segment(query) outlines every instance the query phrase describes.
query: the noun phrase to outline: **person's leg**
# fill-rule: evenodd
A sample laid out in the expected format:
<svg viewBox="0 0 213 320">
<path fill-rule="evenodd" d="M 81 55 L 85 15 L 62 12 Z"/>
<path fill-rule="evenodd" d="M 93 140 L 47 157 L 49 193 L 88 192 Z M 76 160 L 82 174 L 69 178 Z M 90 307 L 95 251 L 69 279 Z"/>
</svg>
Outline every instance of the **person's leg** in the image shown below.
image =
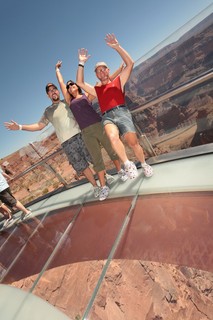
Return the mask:
<svg viewBox="0 0 213 320">
<path fill-rule="evenodd" d="M 138 160 L 141 162 L 141 165 L 143 169 L 144 175 L 147 177 L 151 177 L 153 174 L 153 170 L 151 166 L 146 163 L 144 153 L 142 148 L 139 143 L 139 142 L 135 133 L 130 132 L 125 134 L 124 138 L 128 145 L 133 151 Z"/>
<path fill-rule="evenodd" d="M 72 137 L 74 138 L 71 144 L 72 144 L 72 148 L 70 148 L 69 155 L 69 160 L 78 174 L 82 172 L 83 172 L 86 177 L 91 184 L 93 185 L 94 189 L 94 194 L 95 198 L 99 197 L 99 200 L 105 200 L 109 193 L 109 187 L 105 186 L 101 188 L 98 186 L 93 174 L 91 170 L 88 165 L 88 162 L 92 162 L 92 159 L 86 147 L 81 134 L 76 135 L 78 136 Z"/>
<path fill-rule="evenodd" d="M 83 139 L 92 159 L 92 162 L 94 166 L 94 169 L 97 173 L 101 188 L 100 188 L 98 196 L 100 201 L 104 200 L 108 197 L 109 193 L 109 188 L 106 184 L 105 176 L 106 170 L 105 172 L 105 167 L 102 155 L 100 142 L 99 138 L 102 133 L 101 130 L 103 130 L 102 125 L 102 124 L 98 122 L 82 130 L 82 135 Z M 95 189 L 94 193 L 97 198 L 96 191 L 99 191 Z"/>
<path fill-rule="evenodd" d="M 125 171 L 122 169 L 121 164 L 121 160 L 120 160 L 118 155 L 117 154 L 113 149 L 109 139 L 107 136 L 102 124 L 101 124 L 98 136 L 101 143 L 101 144 L 108 154 L 108 155 L 113 162 L 117 171 L 119 179 L 124 182 L 127 181 L 128 177 Z M 109 184 L 113 183 L 115 179 L 114 180 L 113 176 L 106 174 L 105 177 L 107 179 L 107 183 Z"/>
<path fill-rule="evenodd" d="M 109 138 L 112 147 L 117 154 L 121 161 L 124 163 L 129 160 L 128 159 L 123 142 L 120 140 L 118 128 L 113 124 L 109 123 L 107 124 L 106 124 L 104 128 L 108 138 Z"/>
<path fill-rule="evenodd" d="M 102 124 L 101 122 L 98 122 L 82 130 L 82 136 L 86 146 L 92 158 L 92 162 L 99 179 L 100 185 L 102 187 L 106 186 L 106 181 L 108 185 L 109 184 L 113 183 L 115 179 L 110 175 L 106 172 L 105 166 L 102 153 L 102 148 L 103 146 L 106 150 L 105 144 L 107 141 L 108 147 L 111 151 L 110 157 L 114 159 L 119 159 L 117 155 L 112 148 L 109 140 L 107 137 Z"/>
<path fill-rule="evenodd" d="M 86 148 L 82 138 L 81 134 L 77 134 L 77 135 L 64 142 L 62 145 L 64 151 L 67 157 L 69 162 L 75 170 L 79 176 L 82 172 L 93 186 L 94 187 L 98 187 L 98 186 L 95 179 L 91 169 L 90 169 L 88 160 L 89 156 L 89 154 Z M 91 162 L 92 160 L 90 156 Z"/>
<path fill-rule="evenodd" d="M 11 210 L 3 203 L 1 203 L 0 207 L 0 211 L 4 216 L 5 220 L 3 224 L 3 228 L 7 227 L 8 226 L 13 222 L 13 218 L 11 212 Z"/>
<path fill-rule="evenodd" d="M 124 163 L 124 167 L 125 171 L 123 172 L 122 168 L 119 172 L 119 177 L 122 181 L 126 181 L 127 179 L 128 178 L 133 179 L 137 177 L 138 173 L 137 169 L 134 163 L 128 159 L 124 145 L 119 136 L 119 131 L 118 127 L 114 124 L 110 123 L 110 119 L 106 119 L 106 122 L 105 120 L 103 121 L 104 125 L 105 131 L 111 143 L 112 147 L 116 152 L 121 161 Z"/>
<path fill-rule="evenodd" d="M 16 199 L 12 193 L 10 188 L 8 188 L 4 190 L 4 203 L 10 207 L 12 208 L 14 207 L 22 211 L 23 212 L 22 219 L 27 217 L 27 216 L 31 215 L 32 211 L 23 206 L 22 203 L 18 200 Z"/>
<path fill-rule="evenodd" d="M 118 173 L 121 169 L 121 161 L 119 160 L 112 160 L 114 164 L 117 171 Z"/>
<path fill-rule="evenodd" d="M 106 184 L 105 176 L 106 172 L 107 171 L 103 170 L 98 172 L 97 173 L 101 187 L 104 187 Z"/>
<path fill-rule="evenodd" d="M 31 210 L 27 209 L 18 199 L 16 203 L 14 206 L 18 209 L 22 211 L 26 216 L 27 213 L 27 215 L 31 213 Z"/>
<path fill-rule="evenodd" d="M 101 123 L 96 123 L 82 130 L 82 137 L 88 151 L 92 159 L 93 167 L 98 176 L 98 177 L 101 187 L 103 187 L 106 185 L 105 178 L 105 167 L 102 155 L 100 142 L 99 141 L 99 135 L 101 134 L 100 130 L 100 126 L 102 127 Z"/>
<path fill-rule="evenodd" d="M 1 204 L 0 206 L 2 209 L 1 213 L 2 212 L 6 219 L 12 219 L 12 210 L 13 206 L 16 202 L 16 200 L 12 194 L 10 189 L 9 187 L 0 192 L 0 198 Z"/>
<path fill-rule="evenodd" d="M 4 203 L 1 203 L 0 208 L 0 212 L 4 215 L 5 219 L 10 219 L 12 218 L 11 211 Z"/>
<path fill-rule="evenodd" d="M 145 177 L 151 177 L 153 174 L 153 169 L 146 163 L 144 153 L 142 148 L 139 143 L 136 132 L 131 113 L 127 107 L 122 108 L 124 107 L 118 109 L 115 113 L 116 114 L 115 119 L 116 119 L 116 123 L 119 129 L 120 135 L 122 135 L 126 141 L 128 145 L 133 151 L 136 157 L 141 163 Z M 125 169 L 128 174 L 129 171 L 129 176 L 131 176 L 131 178 L 135 178 L 138 174 L 135 169 L 137 169 L 136 168 L 133 162 L 131 163 L 126 162 L 125 165 Z"/>
<path fill-rule="evenodd" d="M 87 168 L 83 170 L 83 173 L 88 180 L 93 186 L 94 187 L 98 186 L 97 185 L 96 181 L 92 172 L 92 171 L 89 166 Z"/>
<path fill-rule="evenodd" d="M 124 138 L 128 145 L 133 151 L 137 159 L 142 163 L 146 162 L 145 161 L 144 153 L 142 148 L 139 143 L 136 133 L 132 132 L 129 132 L 124 135 Z"/>
<path fill-rule="evenodd" d="M 118 172 L 119 171 L 121 170 L 121 163 L 117 154 L 113 149 L 110 141 L 106 133 L 102 124 L 103 123 L 100 123 L 98 129 L 97 127 L 98 132 L 97 135 L 98 139 L 103 147 L 106 151 L 108 155 L 113 162 Z"/>
</svg>

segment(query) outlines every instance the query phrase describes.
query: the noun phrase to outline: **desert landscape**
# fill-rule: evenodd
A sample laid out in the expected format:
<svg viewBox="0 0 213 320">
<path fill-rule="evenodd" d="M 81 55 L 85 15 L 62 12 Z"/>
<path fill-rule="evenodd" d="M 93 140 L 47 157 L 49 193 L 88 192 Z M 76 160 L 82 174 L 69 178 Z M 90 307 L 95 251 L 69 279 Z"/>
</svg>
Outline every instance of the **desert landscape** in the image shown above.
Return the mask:
<svg viewBox="0 0 213 320">
<path fill-rule="evenodd" d="M 184 192 L 142 196 L 138 198 L 128 226 L 110 263 L 92 307 L 90 320 L 213 320 L 213 256 L 212 219 L 213 197 L 212 191 L 207 192 Z M 34 293 L 62 311 L 73 320 L 80 320 L 95 289 L 117 235 L 131 205 L 131 196 L 120 199 L 108 199 L 101 204 L 97 201 L 86 203 L 83 207 L 71 206 L 42 214 L 1 233 L 0 240 L 1 255 L 0 268 L 1 282 Z M 213 64 L 212 46 L 213 42 L 212 14 L 177 41 L 164 48 L 146 61 L 138 64 L 134 69 L 126 88 L 126 101 L 132 113 L 141 144 L 144 149 L 147 160 L 153 156 L 161 155 L 202 145 L 213 143 L 213 78 L 159 103 L 150 103 L 158 97 L 207 73 L 211 72 Z M 10 186 L 15 196 L 22 202 L 28 205 L 57 189 L 67 186 L 71 188 L 85 177 L 78 177 L 68 162 L 51 127 L 37 140 L 1 160 L 1 166 L 11 172 Z M 113 166 L 105 151 L 102 150 L 107 170 L 111 172 Z M 69 229 L 70 222 L 79 209 L 79 214 L 73 227 Z M 129 148 L 125 145 L 129 158 L 136 162 L 136 159 Z M 97 102 L 93 108 L 98 109 Z"/>
</svg>

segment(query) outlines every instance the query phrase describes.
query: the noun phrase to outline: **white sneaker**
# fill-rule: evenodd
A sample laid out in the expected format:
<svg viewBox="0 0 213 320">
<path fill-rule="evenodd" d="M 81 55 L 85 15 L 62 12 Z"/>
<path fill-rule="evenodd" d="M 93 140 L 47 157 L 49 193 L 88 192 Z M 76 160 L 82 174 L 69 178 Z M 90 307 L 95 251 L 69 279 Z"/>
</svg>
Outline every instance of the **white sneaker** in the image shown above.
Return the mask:
<svg viewBox="0 0 213 320">
<path fill-rule="evenodd" d="M 151 177 L 153 175 L 154 171 L 152 167 L 146 163 L 143 165 L 142 166 L 143 172 L 146 177 Z"/>
<path fill-rule="evenodd" d="M 13 218 L 11 218 L 13 217 L 9 218 L 4 221 L 3 228 L 5 228 L 14 222 Z"/>
<path fill-rule="evenodd" d="M 125 182 L 128 178 L 128 176 L 126 172 L 122 169 L 118 172 L 118 176 L 121 181 Z"/>
<path fill-rule="evenodd" d="M 111 185 L 115 180 L 115 178 L 111 175 L 106 173 L 105 178 L 108 185 Z"/>
<path fill-rule="evenodd" d="M 32 211 L 30 209 L 29 212 L 26 214 L 22 213 L 21 218 L 22 221 L 26 220 L 28 218 L 32 215 Z"/>
<path fill-rule="evenodd" d="M 97 198 L 99 197 L 101 189 L 99 186 L 95 186 L 93 190 L 94 192 L 94 197 Z"/>
<path fill-rule="evenodd" d="M 125 171 L 127 175 L 130 179 L 134 179 L 138 176 L 138 172 L 136 167 L 134 163 L 132 162 L 130 162 L 124 166 Z"/>
<path fill-rule="evenodd" d="M 105 186 L 101 188 L 101 191 L 99 196 L 99 200 L 101 201 L 105 200 L 108 196 L 109 194 L 109 190 L 110 190 L 108 186 Z"/>
</svg>

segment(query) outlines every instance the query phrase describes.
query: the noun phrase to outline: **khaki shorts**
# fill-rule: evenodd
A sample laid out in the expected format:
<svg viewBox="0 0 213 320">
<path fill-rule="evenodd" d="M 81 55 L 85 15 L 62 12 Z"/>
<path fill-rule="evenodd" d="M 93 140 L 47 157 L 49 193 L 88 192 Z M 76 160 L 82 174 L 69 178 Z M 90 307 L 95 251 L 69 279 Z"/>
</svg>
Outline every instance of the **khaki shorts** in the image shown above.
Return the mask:
<svg viewBox="0 0 213 320">
<path fill-rule="evenodd" d="M 92 162 L 94 166 L 94 170 L 97 172 L 104 170 L 105 170 L 105 166 L 102 155 L 101 149 L 104 148 L 112 161 L 117 160 L 119 159 L 117 155 L 113 149 L 109 140 L 104 130 L 104 128 L 101 122 L 96 122 L 98 123 L 93 124 L 82 130 L 82 136 L 86 146 L 92 158 Z"/>
</svg>

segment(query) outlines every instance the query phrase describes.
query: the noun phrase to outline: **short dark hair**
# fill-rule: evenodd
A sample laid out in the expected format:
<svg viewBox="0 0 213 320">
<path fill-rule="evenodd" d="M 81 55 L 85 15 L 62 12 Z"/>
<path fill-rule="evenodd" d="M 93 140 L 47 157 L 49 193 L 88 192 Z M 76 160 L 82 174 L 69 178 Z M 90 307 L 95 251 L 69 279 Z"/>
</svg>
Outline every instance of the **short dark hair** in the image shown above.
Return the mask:
<svg viewBox="0 0 213 320">
<path fill-rule="evenodd" d="M 58 88 L 52 83 L 48 83 L 45 88 L 47 94 L 49 92 L 49 88 L 52 86 L 56 89 L 58 90 Z"/>
<path fill-rule="evenodd" d="M 74 81 L 70 80 L 68 80 L 66 84 L 66 88 L 68 91 L 69 85 L 69 84 L 74 85 L 75 84 L 78 88 L 79 95 L 80 94 L 82 94 L 82 90 Z"/>
</svg>

